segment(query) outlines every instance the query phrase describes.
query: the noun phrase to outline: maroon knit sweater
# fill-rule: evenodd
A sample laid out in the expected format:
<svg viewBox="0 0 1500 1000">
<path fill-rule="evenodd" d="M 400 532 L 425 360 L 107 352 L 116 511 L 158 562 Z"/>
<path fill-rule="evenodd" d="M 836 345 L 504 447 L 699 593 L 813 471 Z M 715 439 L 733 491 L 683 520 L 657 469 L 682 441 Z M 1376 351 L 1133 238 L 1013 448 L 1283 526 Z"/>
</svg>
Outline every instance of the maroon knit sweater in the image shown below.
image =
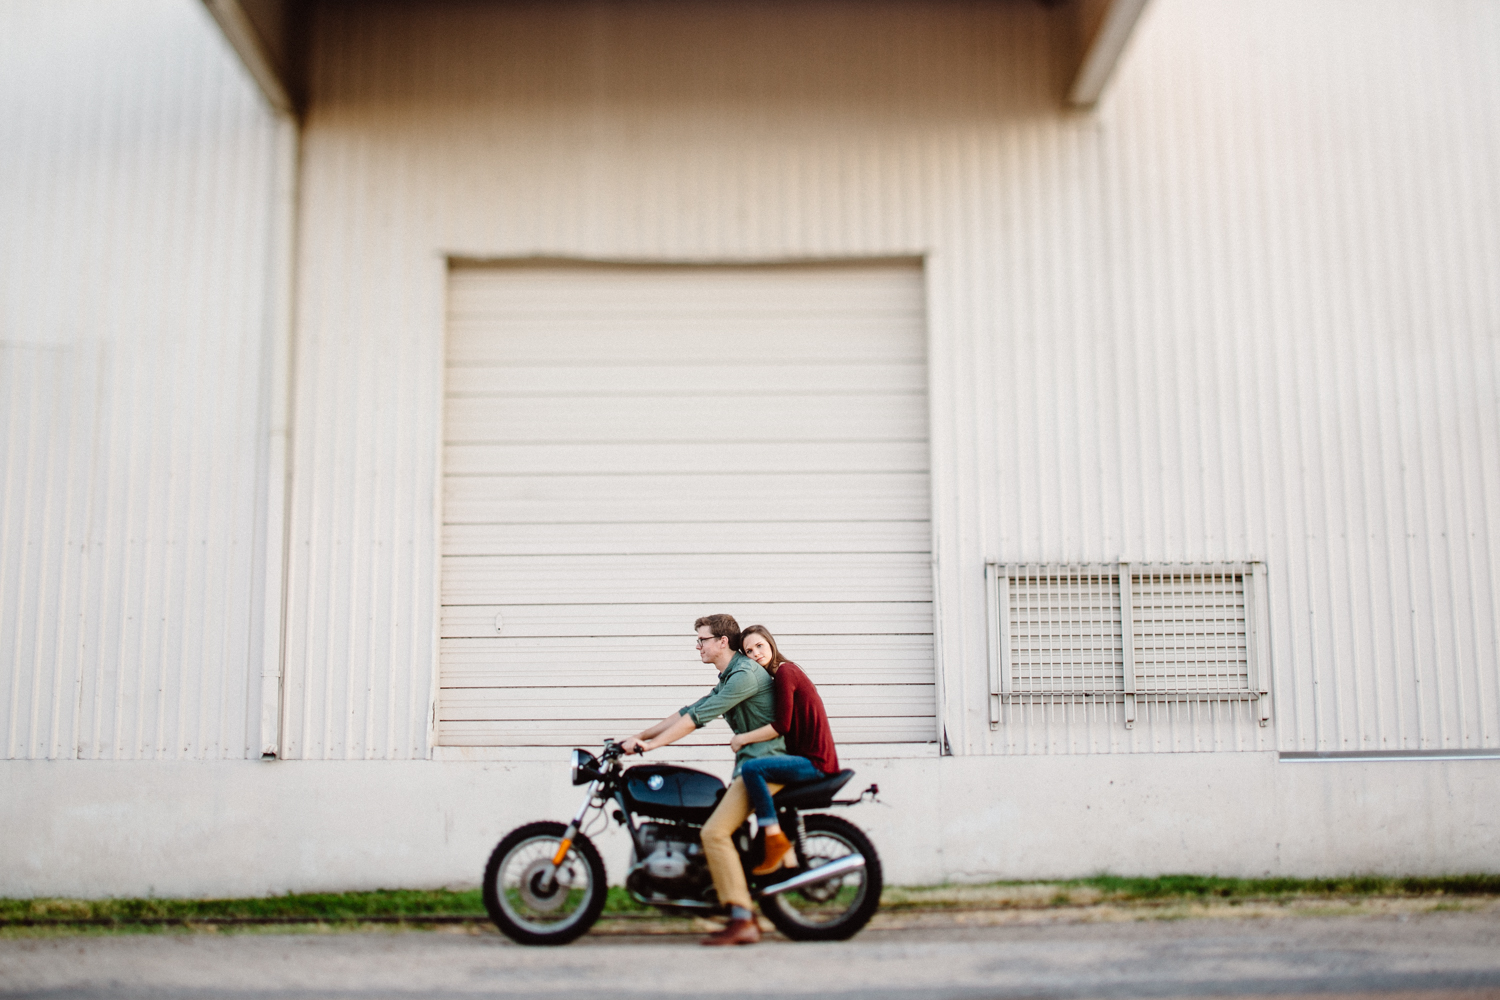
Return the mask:
<svg viewBox="0 0 1500 1000">
<path fill-rule="evenodd" d="M 813 683 L 795 662 L 785 661 L 777 668 L 773 681 L 775 707 L 774 728 L 785 737 L 786 754 L 805 757 L 826 774 L 837 773 L 840 768 L 824 705 Z"/>
</svg>

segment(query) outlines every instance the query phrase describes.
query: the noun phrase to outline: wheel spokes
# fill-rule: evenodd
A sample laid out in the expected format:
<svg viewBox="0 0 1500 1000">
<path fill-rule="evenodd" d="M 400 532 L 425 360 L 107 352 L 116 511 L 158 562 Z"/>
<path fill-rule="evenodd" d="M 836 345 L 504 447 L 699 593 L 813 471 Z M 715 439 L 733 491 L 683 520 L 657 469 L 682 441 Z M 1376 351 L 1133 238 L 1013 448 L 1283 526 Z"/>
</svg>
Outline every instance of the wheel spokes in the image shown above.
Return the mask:
<svg viewBox="0 0 1500 1000">
<path fill-rule="evenodd" d="M 555 931 L 577 920 L 585 910 L 592 883 L 589 866 L 576 850 L 571 850 L 549 878 L 550 862 L 561 842 L 556 837 L 537 837 L 518 844 L 503 858 L 496 875 L 496 896 L 509 916 L 519 924 L 533 931 Z"/>
<path fill-rule="evenodd" d="M 814 927 L 837 921 L 858 906 L 867 887 L 864 871 L 856 871 L 778 896 L 783 910 L 797 922 L 807 926 Z M 833 834 L 821 832 L 808 837 L 805 867 L 811 870 L 855 852 L 854 846 Z"/>
</svg>

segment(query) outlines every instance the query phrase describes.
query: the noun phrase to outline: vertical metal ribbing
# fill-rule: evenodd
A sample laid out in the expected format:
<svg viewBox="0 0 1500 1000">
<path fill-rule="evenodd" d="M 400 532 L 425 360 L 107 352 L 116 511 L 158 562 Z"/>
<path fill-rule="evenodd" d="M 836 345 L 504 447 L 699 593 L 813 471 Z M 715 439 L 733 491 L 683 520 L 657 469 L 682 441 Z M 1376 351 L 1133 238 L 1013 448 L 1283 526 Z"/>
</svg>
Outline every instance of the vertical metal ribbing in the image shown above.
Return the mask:
<svg viewBox="0 0 1500 1000">
<path fill-rule="evenodd" d="M 989 723 L 992 730 L 998 728 L 1001 716 L 1002 689 L 1001 650 L 1004 644 L 1001 635 L 1002 623 L 1006 617 L 1001 608 L 1001 576 L 1000 569 L 995 562 L 991 561 L 985 565 L 989 684 Z"/>
<path fill-rule="evenodd" d="M 1267 727 L 1270 716 L 1270 703 L 1267 679 L 1270 674 L 1269 602 L 1266 596 L 1267 578 L 1263 563 L 1253 562 L 1246 576 L 1244 589 L 1247 642 L 1248 678 L 1250 689 L 1257 694 L 1257 722 L 1262 727 Z"/>
<path fill-rule="evenodd" d="M 932 632 L 933 675 L 935 695 L 934 735 L 942 755 L 952 755 L 952 744 L 948 732 L 949 717 L 946 701 L 951 690 L 947 683 L 941 641 L 942 630 L 934 626 Z M 937 546 L 933 545 L 933 556 L 930 561 L 933 602 L 934 611 L 941 606 L 939 595 L 941 567 L 937 554 Z M 964 731 L 955 727 L 960 734 Z"/>
<path fill-rule="evenodd" d="M 283 687 L 285 599 L 288 558 L 287 510 L 290 501 L 289 478 L 291 363 L 295 269 L 296 208 L 300 134 L 296 121 L 288 117 L 277 120 L 275 185 L 267 299 L 267 403 L 265 484 L 266 488 L 263 533 L 264 558 L 259 753 L 264 760 L 283 756 Z"/>
<path fill-rule="evenodd" d="M 1130 563 L 1120 562 L 1118 572 L 1118 583 L 1121 619 L 1123 682 L 1126 729 L 1133 729 L 1136 717 L 1136 687 Z"/>
<path fill-rule="evenodd" d="M 1011 692 L 1012 684 L 1011 661 L 1010 594 L 1010 581 L 1008 575 L 1002 573 L 997 576 L 997 598 L 999 610 L 999 648 L 998 652 L 999 686 L 1002 704 Z"/>
<path fill-rule="evenodd" d="M 256 745 L 255 620 L 262 598 L 253 554 L 262 545 L 257 497 L 264 457 L 259 442 L 267 224 L 274 153 L 274 124 L 207 19 L 189 3 L 96 3 L 78 24 L 49 10 L 0 10 L 0 93 L 31 95 L 0 113 L 0 148 L 7 152 L 0 215 L 8 221 L 0 253 L 0 308 L 10 349 L 47 361 L 46 394 L 8 400 L 0 462 L 12 472 L 0 523 L 0 576 L 25 593 L 23 633 L 0 614 L 0 648 L 22 651 L 46 672 L 16 711 L 37 721 L 24 733 L 0 730 L 7 757 L 239 759 Z M 36 557 L 17 565 L 11 539 L 21 539 Z M 21 441 L 26 427 L 46 432 Z"/>
</svg>

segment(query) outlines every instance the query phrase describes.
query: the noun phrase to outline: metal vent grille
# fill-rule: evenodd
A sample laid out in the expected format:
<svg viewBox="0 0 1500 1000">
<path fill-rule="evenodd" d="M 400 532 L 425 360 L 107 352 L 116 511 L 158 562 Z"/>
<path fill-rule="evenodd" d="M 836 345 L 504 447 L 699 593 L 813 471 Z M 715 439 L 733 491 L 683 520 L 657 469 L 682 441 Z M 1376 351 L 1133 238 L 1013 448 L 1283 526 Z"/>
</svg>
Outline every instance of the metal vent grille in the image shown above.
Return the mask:
<svg viewBox="0 0 1500 1000">
<path fill-rule="evenodd" d="M 1053 695 L 1066 698 L 1123 693 L 1123 648 L 1118 577 L 1107 573 L 1063 573 L 1031 572 L 1010 578 L 1008 590 L 1011 692 L 1020 695 Z"/>
<path fill-rule="evenodd" d="M 1148 573 L 1131 575 L 1132 612 L 1136 694 L 1201 694 L 1246 693 L 1251 691 L 1244 573 L 1173 574 Z"/>
<path fill-rule="evenodd" d="M 1127 564 L 1040 566 L 987 565 L 990 617 L 991 727 L 999 727 L 1002 702 L 1124 702 L 1126 728 L 1134 727 L 1137 701 L 1257 701 L 1261 725 L 1269 721 L 1269 699 L 1256 653 L 1269 647 L 1253 614 L 1256 590 L 1264 585 L 1264 572 L 1254 563 L 1217 566 L 1152 566 Z"/>
</svg>

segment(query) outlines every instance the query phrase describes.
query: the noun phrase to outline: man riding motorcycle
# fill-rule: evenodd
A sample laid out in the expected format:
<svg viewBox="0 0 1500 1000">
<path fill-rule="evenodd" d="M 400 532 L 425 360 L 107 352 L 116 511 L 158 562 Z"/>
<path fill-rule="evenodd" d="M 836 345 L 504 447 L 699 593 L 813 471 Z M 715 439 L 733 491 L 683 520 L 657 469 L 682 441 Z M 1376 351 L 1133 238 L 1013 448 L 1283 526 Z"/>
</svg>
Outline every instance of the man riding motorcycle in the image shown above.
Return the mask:
<svg viewBox="0 0 1500 1000">
<path fill-rule="evenodd" d="M 750 732 L 775 721 L 771 674 L 733 647 L 740 633 L 736 620 L 726 613 L 700 617 L 695 623 L 700 660 L 719 669 L 718 681 L 707 695 L 621 743 L 624 752 L 641 753 L 674 743 L 722 715 L 736 734 Z M 733 833 L 748 819 L 752 806 L 739 771 L 747 759 L 785 753 L 783 738 L 744 745 L 736 754 L 734 779 L 701 831 L 701 841 L 720 904 L 727 905 L 730 921 L 724 929 L 702 939 L 704 945 L 752 944 L 760 940 L 760 931 L 751 908 L 751 898 L 739 855 L 732 842 Z M 782 786 L 769 785 L 773 794 Z"/>
</svg>

